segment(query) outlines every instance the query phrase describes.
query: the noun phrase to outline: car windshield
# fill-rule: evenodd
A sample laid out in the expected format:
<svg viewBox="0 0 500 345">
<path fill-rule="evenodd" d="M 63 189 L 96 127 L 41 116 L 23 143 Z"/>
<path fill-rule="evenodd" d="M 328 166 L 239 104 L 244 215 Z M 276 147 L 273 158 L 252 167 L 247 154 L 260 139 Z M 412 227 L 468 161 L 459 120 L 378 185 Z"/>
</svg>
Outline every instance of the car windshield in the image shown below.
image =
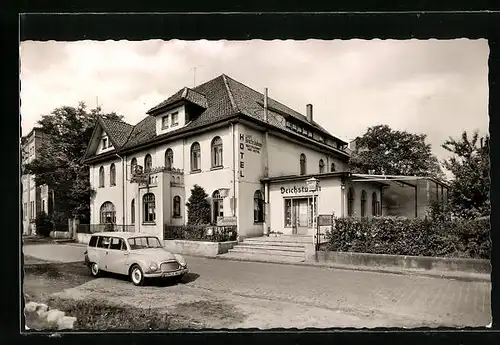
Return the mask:
<svg viewBox="0 0 500 345">
<path fill-rule="evenodd" d="M 127 239 L 131 249 L 132 250 L 138 249 L 153 248 L 162 248 L 161 244 L 158 238 L 154 237 L 134 237 L 134 238 Z"/>
</svg>

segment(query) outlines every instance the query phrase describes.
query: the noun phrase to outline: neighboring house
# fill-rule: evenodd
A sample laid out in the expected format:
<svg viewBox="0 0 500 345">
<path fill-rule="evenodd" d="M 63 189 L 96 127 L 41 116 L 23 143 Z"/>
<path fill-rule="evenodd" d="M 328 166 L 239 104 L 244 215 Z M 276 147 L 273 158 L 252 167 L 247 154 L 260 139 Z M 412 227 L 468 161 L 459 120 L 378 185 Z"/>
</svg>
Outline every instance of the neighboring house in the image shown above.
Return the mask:
<svg viewBox="0 0 500 345">
<path fill-rule="evenodd" d="M 147 112 L 147 116 L 135 126 L 119 121 L 99 118 L 83 160 L 90 166 L 90 184 L 97 191 L 91 200 L 91 225 L 117 224 L 117 229 L 163 235 L 164 224 L 183 225 L 187 220 L 186 202 L 194 185 L 201 185 L 208 193 L 211 206 L 211 220 L 215 225 L 219 220 L 235 221 L 240 238 L 258 236 L 271 230 L 291 234 L 312 234 L 312 214 L 355 215 L 354 200 L 348 199 L 350 187 L 359 192 L 360 215 L 369 216 L 381 214 L 382 181 L 353 182 L 348 167 L 347 143 L 331 134 L 313 120 L 313 105 L 307 105 L 305 116 L 267 96 L 267 90 L 262 94 L 225 75 L 216 78 L 194 88 L 185 87 Z M 314 194 L 305 187 L 305 180 L 311 177 L 319 178 L 321 189 Z"/>
<path fill-rule="evenodd" d="M 43 212 L 48 214 L 52 212 L 53 199 L 52 201 L 53 194 L 47 185 L 35 185 L 34 175 L 24 174 L 21 177 L 21 187 L 22 193 L 21 197 L 22 217 L 22 230 L 24 235 L 31 235 L 36 233 L 35 219 L 38 213 Z M 26 164 L 34 160 L 40 147 L 46 139 L 46 136 L 42 129 L 34 127 L 29 134 L 21 138 L 21 152 L 22 164 Z"/>
</svg>

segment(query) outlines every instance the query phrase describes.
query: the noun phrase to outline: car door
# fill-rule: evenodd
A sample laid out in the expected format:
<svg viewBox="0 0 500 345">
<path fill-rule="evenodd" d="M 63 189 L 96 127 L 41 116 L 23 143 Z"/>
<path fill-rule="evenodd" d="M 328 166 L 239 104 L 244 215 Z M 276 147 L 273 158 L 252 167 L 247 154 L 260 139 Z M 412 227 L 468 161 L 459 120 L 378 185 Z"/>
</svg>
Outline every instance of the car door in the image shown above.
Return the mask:
<svg viewBox="0 0 500 345">
<path fill-rule="evenodd" d="M 128 274 L 127 260 L 128 256 L 128 251 L 124 241 L 122 238 L 114 237 L 110 237 L 110 245 L 106 255 L 106 259 L 108 270 L 111 272 L 119 274 Z"/>
<path fill-rule="evenodd" d="M 100 236 L 98 240 L 96 248 L 95 247 L 96 253 L 96 262 L 101 270 L 108 271 L 107 262 L 107 253 L 109 249 L 109 246 L 110 240 L 109 236 Z"/>
</svg>

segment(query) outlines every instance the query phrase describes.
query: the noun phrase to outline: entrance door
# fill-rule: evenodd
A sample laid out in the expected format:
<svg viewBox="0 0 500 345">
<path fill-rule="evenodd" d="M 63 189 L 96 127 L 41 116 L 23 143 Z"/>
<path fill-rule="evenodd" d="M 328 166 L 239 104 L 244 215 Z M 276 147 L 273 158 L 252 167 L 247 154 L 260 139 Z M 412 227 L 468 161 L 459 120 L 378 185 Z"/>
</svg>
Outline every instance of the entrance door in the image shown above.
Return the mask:
<svg viewBox="0 0 500 345">
<path fill-rule="evenodd" d="M 292 199 L 293 225 L 292 234 L 304 235 L 308 233 L 308 198 L 302 198 L 300 199 Z"/>
</svg>

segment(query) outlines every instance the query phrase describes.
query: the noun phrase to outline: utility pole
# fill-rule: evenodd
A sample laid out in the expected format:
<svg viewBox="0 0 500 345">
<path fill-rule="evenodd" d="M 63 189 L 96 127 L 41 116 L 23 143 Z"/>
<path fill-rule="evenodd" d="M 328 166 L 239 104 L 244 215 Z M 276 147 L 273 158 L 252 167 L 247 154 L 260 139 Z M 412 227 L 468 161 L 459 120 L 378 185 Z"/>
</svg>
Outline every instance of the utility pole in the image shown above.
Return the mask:
<svg viewBox="0 0 500 345">
<path fill-rule="evenodd" d="M 197 86 L 196 85 L 196 67 L 193 67 L 193 87 Z"/>
</svg>

